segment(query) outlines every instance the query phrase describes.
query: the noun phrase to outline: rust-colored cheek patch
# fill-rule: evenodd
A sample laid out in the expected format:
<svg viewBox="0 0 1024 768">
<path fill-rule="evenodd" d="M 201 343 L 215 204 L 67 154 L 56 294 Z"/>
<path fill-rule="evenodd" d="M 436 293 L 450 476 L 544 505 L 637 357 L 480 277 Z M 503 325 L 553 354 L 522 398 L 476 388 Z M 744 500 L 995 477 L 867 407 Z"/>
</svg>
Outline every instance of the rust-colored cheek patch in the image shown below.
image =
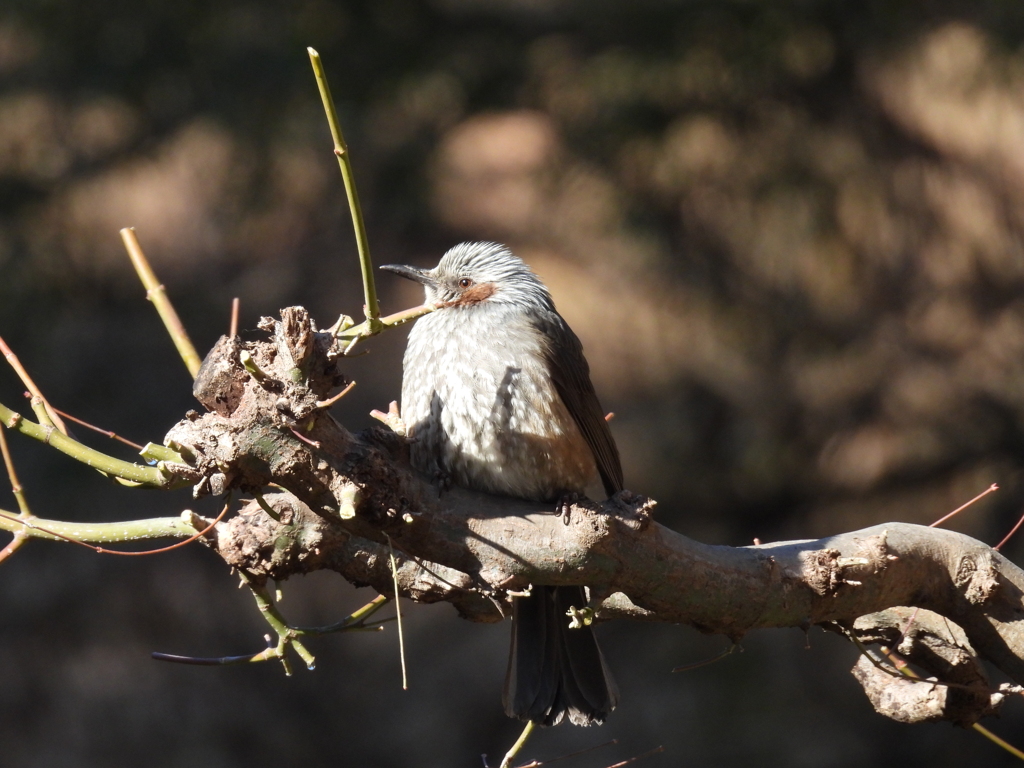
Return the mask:
<svg viewBox="0 0 1024 768">
<path fill-rule="evenodd" d="M 448 304 L 450 306 L 471 306 L 484 301 L 493 296 L 497 289 L 494 283 L 484 283 L 472 286 L 464 291 L 458 298 Z"/>
</svg>

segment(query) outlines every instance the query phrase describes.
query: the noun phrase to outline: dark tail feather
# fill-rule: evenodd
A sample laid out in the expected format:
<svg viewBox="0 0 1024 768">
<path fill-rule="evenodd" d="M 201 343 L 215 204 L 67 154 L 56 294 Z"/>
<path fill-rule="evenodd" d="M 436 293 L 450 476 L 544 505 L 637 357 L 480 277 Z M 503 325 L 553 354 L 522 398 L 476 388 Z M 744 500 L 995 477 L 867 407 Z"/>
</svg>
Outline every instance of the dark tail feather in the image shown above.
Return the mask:
<svg viewBox="0 0 1024 768">
<path fill-rule="evenodd" d="M 601 724 L 617 703 L 618 692 L 605 663 L 592 628 L 569 629 L 569 606 L 584 607 L 587 602 L 582 587 L 535 587 L 531 596 L 514 600 L 512 642 L 503 698 L 504 709 L 510 717 L 546 725 L 556 725 L 567 715 L 574 725 Z"/>
</svg>

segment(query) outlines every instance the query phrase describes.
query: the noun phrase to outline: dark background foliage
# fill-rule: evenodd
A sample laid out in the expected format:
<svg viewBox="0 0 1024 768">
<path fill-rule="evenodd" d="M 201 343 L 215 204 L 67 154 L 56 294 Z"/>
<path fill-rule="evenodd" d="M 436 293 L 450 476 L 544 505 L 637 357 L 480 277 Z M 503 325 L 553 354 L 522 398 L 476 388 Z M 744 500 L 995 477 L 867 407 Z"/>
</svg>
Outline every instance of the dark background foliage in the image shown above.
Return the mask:
<svg viewBox="0 0 1024 768">
<path fill-rule="evenodd" d="M 300 302 L 325 326 L 362 303 L 350 225 L 305 47 L 323 54 L 352 150 L 377 262 L 433 263 L 449 245 L 468 238 L 508 241 L 550 284 L 559 307 L 582 338 L 624 458 L 628 486 L 658 498 L 660 521 L 699 540 L 725 544 L 822 535 L 891 520 L 930 522 L 997 481 L 1003 490 L 967 511 L 953 526 L 994 544 L 1022 509 L 1024 299 L 1024 6 L 1015 2 L 632 2 L 520 0 L 85 3 L 72 0 L 7 0 L 0 11 L 0 330 L 56 405 L 140 441 L 157 440 L 192 404 L 189 379 L 131 272 L 116 231 L 132 225 L 201 349 L 226 331 L 231 296 L 241 296 L 243 325 Z M 67 546 L 32 543 L 3 565 L 0 589 L 0 739 L 4 766 L 477 765 L 482 751 L 497 757 L 519 730 L 499 709 L 509 627 L 468 625 L 443 606 L 406 608 L 411 691 L 400 692 L 396 636 L 356 634 L 314 642 L 319 668 L 286 679 L 276 666 L 208 670 L 150 662 L 151 649 L 211 656 L 258 650 L 265 628 L 224 567 L 199 547 L 145 560 L 105 557 Z M 1010 764 L 1010 758 L 973 733 L 944 725 L 903 727 L 876 716 L 847 672 L 856 652 L 821 630 L 756 633 L 743 654 L 676 676 L 667 670 L 717 653 L 727 642 L 681 627 L 610 625 L 601 630 L 624 694 L 621 707 L 601 730 L 562 727 L 537 734 L 527 753 L 548 758 L 617 737 L 621 744 L 571 762 L 598 767 L 663 744 L 668 752 L 648 764 L 801 766 Z M 53 452 L 15 436 L 17 462 L 37 515 L 76 520 L 110 520 L 179 513 L 187 495 L 124 492 Z M 358 388 L 334 412 L 353 429 L 400 393 L 401 331 L 350 363 Z M 286 585 L 285 611 L 297 623 L 331 622 L 371 597 L 323 574 Z M 385 312 L 417 303 L 415 288 L 385 277 L 380 285 Z M 1021 703 L 1012 701 L 992 728 L 1023 746 Z M 0 398 L 21 409 L 20 387 L 11 372 L 0 371 Z"/>
</svg>

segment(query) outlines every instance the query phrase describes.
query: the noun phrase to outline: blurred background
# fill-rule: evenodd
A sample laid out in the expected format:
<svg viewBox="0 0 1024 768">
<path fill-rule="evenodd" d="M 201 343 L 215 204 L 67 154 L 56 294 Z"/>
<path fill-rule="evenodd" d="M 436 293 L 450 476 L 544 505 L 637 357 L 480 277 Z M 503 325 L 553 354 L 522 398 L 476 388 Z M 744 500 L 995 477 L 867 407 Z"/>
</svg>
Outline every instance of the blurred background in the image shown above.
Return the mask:
<svg viewBox="0 0 1024 768">
<path fill-rule="evenodd" d="M 289 304 L 304 304 L 324 327 L 362 303 L 349 215 L 305 46 L 322 52 L 350 146 L 376 261 L 429 265 L 464 238 L 506 241 L 537 270 L 583 341 L 624 460 L 628 487 L 659 499 L 658 520 L 710 544 L 817 537 L 888 521 L 931 522 L 996 482 L 1002 487 L 949 524 L 994 545 L 1024 507 L 1024 6 L 1018 2 L 783 2 L 547 0 L 227 0 L 88 3 L 71 0 L 6 0 L 0 8 L 0 330 L 55 405 L 140 442 L 157 441 L 191 407 L 190 380 L 130 268 L 117 231 L 132 225 L 200 349 L 205 350 L 227 329 L 231 297 L 241 297 L 243 329 Z M 509 626 L 470 626 L 445 606 L 405 606 L 411 691 L 401 692 L 395 631 L 314 640 L 319 668 L 286 679 L 278 666 L 199 668 L 153 663 L 149 651 L 218 656 L 259 651 L 265 629 L 248 596 L 214 557 L 198 547 L 143 560 L 100 556 L 81 548 L 32 542 L 0 567 L 0 737 L 4 766 L 478 766 L 483 752 L 496 764 L 520 729 L 500 711 Z M 602 640 L 623 692 L 621 707 L 602 728 L 539 731 L 524 754 L 546 760 L 617 737 L 620 743 L 563 763 L 602 767 L 664 744 L 666 752 L 639 765 L 731 766 L 1010 765 L 1016 761 L 972 732 L 943 725 L 901 726 L 875 715 L 848 671 L 857 654 L 842 639 L 817 629 L 753 633 L 742 654 L 686 674 L 668 670 L 712 656 L 728 643 L 681 626 L 604 625 Z M 37 515 L 95 521 L 175 514 L 192 503 L 188 494 L 128 493 L 52 451 L 12 435 L 16 461 Z M 347 368 L 359 386 L 334 411 L 351 429 L 399 396 L 404 330 L 373 341 Z M 330 623 L 373 597 L 323 573 L 286 585 L 283 609 L 296 624 Z M 383 274 L 379 285 L 385 313 L 421 302 L 416 287 Z M 1012 700 L 990 728 L 1024 748 L 1024 705 Z M 0 402 L 26 410 L 17 378 L 1 369 Z M 1003 550 L 1021 562 L 1024 540 Z"/>
</svg>

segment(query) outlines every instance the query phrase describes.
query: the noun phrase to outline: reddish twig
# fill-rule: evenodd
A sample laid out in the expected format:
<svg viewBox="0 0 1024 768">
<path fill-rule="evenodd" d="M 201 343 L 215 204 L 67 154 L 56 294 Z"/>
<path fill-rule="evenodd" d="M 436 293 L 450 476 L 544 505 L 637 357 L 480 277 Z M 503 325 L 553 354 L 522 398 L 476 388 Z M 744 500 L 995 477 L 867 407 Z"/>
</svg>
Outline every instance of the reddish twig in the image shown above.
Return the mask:
<svg viewBox="0 0 1024 768">
<path fill-rule="evenodd" d="M 558 761 L 575 757 L 610 746 L 618 744 L 618 739 L 613 739 L 604 743 L 588 747 L 578 751 L 543 761 L 535 760 L 516 767 L 518 768 L 538 768 Z"/>
<path fill-rule="evenodd" d="M 65 418 L 70 420 L 88 429 L 104 435 L 109 438 L 113 439 L 140 451 L 143 450 L 143 446 L 118 435 L 112 431 L 107 430 L 91 424 L 72 415 L 55 408 L 53 408 L 54 412 Z"/>
<path fill-rule="evenodd" d="M 339 393 L 325 401 L 319 401 L 315 404 L 318 409 L 325 409 L 329 408 L 352 390 L 357 383 L 353 380 Z"/>
<path fill-rule="evenodd" d="M 647 752 L 609 766 L 606 768 L 621 768 L 629 764 L 657 753 L 661 753 L 665 751 L 664 746 L 660 746 Z"/>
<path fill-rule="evenodd" d="M 992 548 L 998 552 L 1010 539 L 1018 530 L 1024 522 L 1024 515 L 1021 518 L 1005 537 L 997 545 Z"/>
<path fill-rule="evenodd" d="M 0 450 L 7 473 L 12 486 L 12 490 L 19 502 L 19 508 L 24 513 L 28 513 L 23 503 L 22 494 L 23 489 L 16 474 L 6 437 L 4 429 L 0 429 Z"/>
<path fill-rule="evenodd" d="M 896 645 L 898 648 L 912 627 L 921 608 L 916 607 L 913 613 L 910 617 L 906 625 L 900 633 L 900 637 Z"/>
<path fill-rule="evenodd" d="M 306 437 L 299 432 L 295 429 L 289 427 L 290 432 L 301 441 L 319 450 L 321 448 L 321 444 L 317 441 L 312 440 Z"/>
<path fill-rule="evenodd" d="M 929 527 L 936 527 L 965 509 L 987 495 L 997 490 L 998 490 L 998 485 L 994 482 L 990 487 L 967 502 L 930 525 Z"/>
<path fill-rule="evenodd" d="M 18 520 L 29 520 L 33 517 L 24 495 L 23 490 L 15 470 L 6 437 L 4 428 L 0 427 L 0 451 L 19 509 Z M 12 540 L 0 551 L 0 562 L 4 561 L 20 548 L 28 538 L 22 531 L 14 533 Z"/>
</svg>

